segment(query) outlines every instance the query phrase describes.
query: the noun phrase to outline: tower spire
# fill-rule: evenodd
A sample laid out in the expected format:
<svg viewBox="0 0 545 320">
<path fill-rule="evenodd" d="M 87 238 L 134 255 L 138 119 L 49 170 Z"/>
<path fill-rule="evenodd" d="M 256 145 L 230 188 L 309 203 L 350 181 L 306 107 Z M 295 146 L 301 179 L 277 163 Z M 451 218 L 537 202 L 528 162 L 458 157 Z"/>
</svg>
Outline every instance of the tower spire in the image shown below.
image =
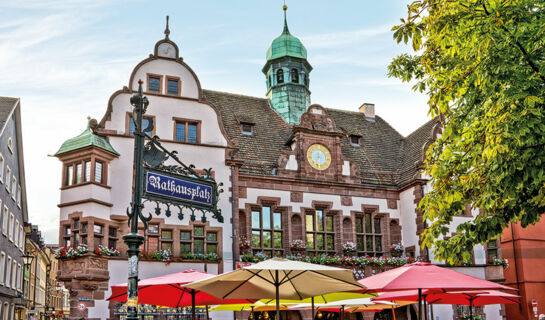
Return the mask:
<svg viewBox="0 0 545 320">
<path fill-rule="evenodd" d="M 283 8 L 284 14 L 284 25 L 283 34 L 289 34 L 289 31 L 287 23 L 287 15 L 286 10 L 287 12 L 288 7 L 285 3 L 285 0 L 284 2 Z"/>
<path fill-rule="evenodd" d="M 164 32 L 165 36 L 165 39 L 169 39 L 170 30 L 169 29 L 169 17 L 167 14 L 166 19 L 166 27 Z"/>
</svg>

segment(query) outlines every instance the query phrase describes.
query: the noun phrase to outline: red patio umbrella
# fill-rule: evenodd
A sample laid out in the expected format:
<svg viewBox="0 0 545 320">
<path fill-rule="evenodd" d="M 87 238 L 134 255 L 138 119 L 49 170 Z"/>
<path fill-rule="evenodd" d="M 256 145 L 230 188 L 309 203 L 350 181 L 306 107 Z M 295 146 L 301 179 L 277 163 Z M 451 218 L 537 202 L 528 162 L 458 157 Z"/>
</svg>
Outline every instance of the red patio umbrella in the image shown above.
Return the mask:
<svg viewBox="0 0 545 320">
<path fill-rule="evenodd" d="M 232 304 L 252 303 L 256 300 L 236 299 L 220 299 L 201 291 L 188 288 L 181 286 L 196 281 L 211 278 L 216 276 L 205 272 L 192 270 L 186 270 L 186 271 L 170 274 L 158 277 L 141 280 L 138 283 L 138 303 L 176 308 L 180 307 L 189 306 L 193 306 L 192 313 L 193 319 L 195 319 L 195 305 L 201 305 Z M 127 298 L 127 283 L 111 286 L 112 294 L 107 300 L 112 301 L 126 302 Z"/>
<path fill-rule="evenodd" d="M 416 262 L 380 273 L 357 281 L 366 287 L 368 292 L 377 292 L 407 290 L 418 290 L 418 318 L 421 319 L 421 301 L 422 291 L 427 289 L 437 293 L 449 291 L 480 290 L 516 290 L 512 288 L 482 279 L 474 277 L 449 269 L 440 267 L 427 262 Z"/>
<path fill-rule="evenodd" d="M 493 304 L 511 304 L 520 303 L 520 296 L 506 293 L 494 290 L 482 291 L 454 291 L 435 293 L 429 289 L 422 292 L 422 296 L 428 304 L 445 304 L 468 305 L 470 308 L 470 315 L 472 319 L 473 312 L 472 307 L 475 306 L 481 306 Z M 403 301 L 418 301 L 418 290 L 407 290 L 403 291 L 385 292 L 378 297 L 372 298 L 370 300 Z"/>
</svg>

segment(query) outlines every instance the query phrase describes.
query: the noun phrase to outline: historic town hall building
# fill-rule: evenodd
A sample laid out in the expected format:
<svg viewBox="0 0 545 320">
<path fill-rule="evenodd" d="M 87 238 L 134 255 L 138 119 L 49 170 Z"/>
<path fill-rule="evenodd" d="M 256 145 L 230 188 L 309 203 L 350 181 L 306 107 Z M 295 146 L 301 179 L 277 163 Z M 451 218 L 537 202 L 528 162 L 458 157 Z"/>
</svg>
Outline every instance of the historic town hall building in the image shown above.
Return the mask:
<svg viewBox="0 0 545 320">
<path fill-rule="evenodd" d="M 119 249 L 121 257 L 100 258 L 95 256 L 60 262 L 59 278 L 71 291 L 71 317 L 95 319 L 117 318 L 118 306 L 105 300 L 109 293 L 109 286 L 127 281 L 126 247 L 121 237 L 129 232 L 126 213 L 131 201 L 133 174 L 133 125 L 129 100 L 138 88 L 138 81 L 142 79 L 149 102 L 144 123 L 153 122 L 153 132 L 168 149 L 177 151 L 182 161 L 199 169 L 212 168 L 215 180 L 224 184 L 218 203 L 225 219 L 223 223 L 184 211 L 181 222 L 174 207 L 172 216 L 155 216 L 155 205 L 146 204 L 144 213 L 154 215 L 147 230 L 140 230 L 145 237 L 144 251 L 168 250 L 176 258 L 169 263 L 158 261 L 140 262 L 140 279 L 190 268 L 215 273 L 232 270 L 240 259 L 241 238 L 251 243 L 248 252 L 275 255 L 289 255 L 292 241 L 298 239 L 307 242 L 306 254 L 343 254 L 342 246 L 348 242 L 356 242 L 356 255 L 389 256 L 391 244 L 402 244 L 405 255 L 416 257 L 429 255 L 419 249 L 418 236 L 423 230 L 422 213 L 415 209 L 429 186 L 420 171 L 425 149 L 441 131 L 439 122 L 431 120 L 405 138 L 377 115 L 373 104 L 365 103 L 353 111 L 338 110 L 311 103 L 310 76 L 312 70 L 304 45 L 291 34 L 286 21 L 282 34 L 273 41 L 267 52 L 262 71 L 266 81 L 266 97 L 254 97 L 203 89 L 197 75 L 182 58 L 176 44 L 170 39 L 168 26 L 164 38 L 155 44 L 153 54 L 136 65 L 126 85 L 111 95 L 101 121 L 91 121 L 80 135 L 66 141 L 55 154 L 63 164 L 60 204 L 60 246 L 88 244 L 90 253 L 100 246 Z M 474 254 L 474 266 L 458 269 L 479 277 L 485 278 L 486 248 L 477 245 Z M 435 307 L 434 312 L 447 319 L 457 312 L 451 306 Z M 488 319 L 500 319 L 500 307 L 485 308 Z M 456 217 L 453 226 L 473 218 L 469 209 L 465 216 Z M 213 314 L 212 318 L 231 317 L 233 313 Z M 83 301 L 87 308 L 81 312 L 75 307 Z M 405 311 L 405 318 L 410 317 L 411 311 Z"/>
</svg>

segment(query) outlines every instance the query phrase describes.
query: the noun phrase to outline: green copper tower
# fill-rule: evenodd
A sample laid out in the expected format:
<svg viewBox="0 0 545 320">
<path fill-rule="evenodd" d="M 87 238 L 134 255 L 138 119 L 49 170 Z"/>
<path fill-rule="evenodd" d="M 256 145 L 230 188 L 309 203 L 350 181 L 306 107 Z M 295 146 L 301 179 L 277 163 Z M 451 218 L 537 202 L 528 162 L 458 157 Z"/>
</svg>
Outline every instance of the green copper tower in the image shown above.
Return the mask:
<svg viewBox="0 0 545 320">
<path fill-rule="evenodd" d="M 262 70 L 266 77 L 267 91 L 266 95 L 272 108 L 288 123 L 293 124 L 297 124 L 301 116 L 310 105 L 309 74 L 313 68 L 307 60 L 307 51 L 299 39 L 290 34 L 287 23 L 286 12 L 288 6 L 284 5 L 284 28 L 282 33 L 279 37 L 275 38 L 267 51 L 266 57 L 267 61 Z"/>
</svg>

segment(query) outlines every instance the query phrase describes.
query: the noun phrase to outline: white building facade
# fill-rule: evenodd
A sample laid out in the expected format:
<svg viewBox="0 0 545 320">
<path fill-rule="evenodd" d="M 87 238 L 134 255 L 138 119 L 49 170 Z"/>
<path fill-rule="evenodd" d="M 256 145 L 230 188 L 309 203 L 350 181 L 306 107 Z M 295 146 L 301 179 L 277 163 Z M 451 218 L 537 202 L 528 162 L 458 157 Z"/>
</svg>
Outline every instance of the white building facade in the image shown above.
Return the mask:
<svg viewBox="0 0 545 320">
<path fill-rule="evenodd" d="M 184 210 L 179 220 L 177 208 L 161 206 L 161 215 L 155 215 L 155 204 L 146 203 L 143 212 L 153 216 L 146 231 L 141 224 L 141 234 L 145 236 L 144 250 L 147 254 L 140 263 L 140 278 L 146 278 L 189 269 L 203 270 L 214 274 L 232 270 L 239 261 L 262 255 L 285 256 L 297 252 L 291 247 L 294 239 L 306 242 L 305 254 L 311 256 L 341 256 L 348 241 L 356 244 L 353 255 L 380 258 L 392 255 L 391 246 L 397 243 L 403 247 L 403 255 L 412 258 L 423 257 L 435 262 L 431 254 L 420 249 L 418 237 L 425 227 L 417 205 L 427 189 L 428 180 L 419 174 L 425 149 L 442 130 L 439 123 L 433 119 L 405 138 L 375 113 L 374 104 L 365 104 L 353 112 L 325 108 L 316 104 L 307 107 L 310 66 L 302 43 L 290 34 L 286 25 L 283 34 L 272 43 L 266 67 L 268 99 L 202 89 L 197 75 L 180 57 L 178 47 L 168 37 L 156 43 L 153 54 L 136 65 L 129 77 L 128 85 L 111 95 L 104 117 L 98 122 L 92 120 L 82 134 L 65 142 L 56 155 L 63 164 L 60 210 L 60 246 L 87 244 L 91 253 L 100 246 L 120 250 L 120 257 L 98 258 L 90 254 L 79 266 L 77 260 L 60 262 L 59 280 L 64 281 L 71 294 L 70 318 L 118 319 L 119 305 L 105 300 L 110 294 L 109 286 L 127 282 L 126 246 L 120 238 L 129 232 L 126 213 L 131 201 L 133 178 L 133 140 L 130 98 L 138 89 L 138 81 L 142 79 L 145 93 L 149 100 L 144 126 L 153 122 L 153 134 L 159 137 L 163 147 L 177 152 L 182 161 L 199 169 L 212 168 L 215 180 L 223 184 L 224 193 L 220 194 L 218 205 L 224 218 L 223 222 Z M 459 271 L 482 278 L 490 278 L 486 270 L 486 248 L 476 246 L 473 266 L 459 267 Z M 454 319 L 460 311 L 450 306 L 434 306 L 434 319 Z M 500 307 L 485 307 L 486 319 L 501 319 Z M 369 276 L 368 272 L 380 272 L 380 267 L 355 270 L 356 276 Z M 397 311 L 401 319 L 414 318 L 410 307 Z M 291 92 L 296 95 L 305 92 L 305 99 L 294 99 L 299 105 L 291 106 Z M 455 218 L 454 231 L 457 224 L 473 217 L 469 209 L 465 216 Z M 165 261 L 156 261 L 155 252 L 170 251 Z M 292 312 L 289 318 L 308 318 L 308 313 Z M 77 310 L 77 303 L 85 301 L 85 310 Z M 228 317 L 232 315 L 217 313 L 212 318 Z M 168 208 L 172 212 L 169 218 L 165 214 Z M 300 117 L 301 103 L 306 104 Z"/>
</svg>

